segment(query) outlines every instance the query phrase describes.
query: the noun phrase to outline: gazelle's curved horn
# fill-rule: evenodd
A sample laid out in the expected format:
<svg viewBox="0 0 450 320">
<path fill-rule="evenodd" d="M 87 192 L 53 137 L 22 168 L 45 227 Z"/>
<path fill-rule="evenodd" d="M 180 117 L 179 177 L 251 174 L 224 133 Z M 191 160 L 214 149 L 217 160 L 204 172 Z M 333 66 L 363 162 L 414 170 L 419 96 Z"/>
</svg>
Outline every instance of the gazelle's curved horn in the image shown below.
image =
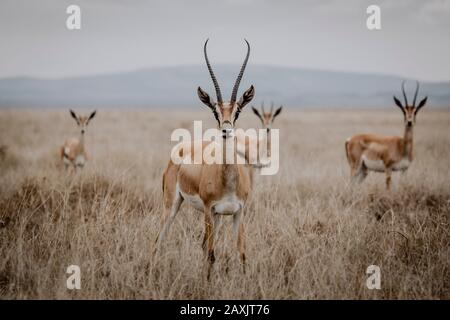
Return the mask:
<svg viewBox="0 0 450 320">
<path fill-rule="evenodd" d="M 416 89 L 413 101 L 413 105 L 415 108 L 416 104 L 416 101 L 419 89 L 419 83 L 416 79 Z"/>
<path fill-rule="evenodd" d="M 404 83 L 405 85 L 405 80 L 403 80 L 402 83 L 402 91 L 404 98 L 405 105 L 404 105 L 405 107 L 408 106 L 407 97 L 405 92 Z"/>
<path fill-rule="evenodd" d="M 263 115 L 265 113 L 264 106 L 264 100 L 261 104 L 261 108 Z"/>
<path fill-rule="evenodd" d="M 274 103 L 272 100 L 271 104 L 270 113 L 272 114 L 273 113 Z"/>
<path fill-rule="evenodd" d="M 217 99 L 219 104 L 222 104 L 223 102 L 221 93 L 219 85 L 209 61 L 207 53 L 207 44 L 209 40 L 210 39 L 207 39 L 204 45 L 204 54 L 206 63 L 212 80 L 215 88 Z"/>
<path fill-rule="evenodd" d="M 236 102 L 237 95 L 240 83 L 248 61 L 250 53 L 250 46 L 247 40 L 245 39 L 244 39 L 247 45 L 247 54 L 243 64 L 241 67 L 240 71 L 237 78 L 234 86 L 233 89 L 230 101 L 231 103 L 232 104 Z"/>
</svg>

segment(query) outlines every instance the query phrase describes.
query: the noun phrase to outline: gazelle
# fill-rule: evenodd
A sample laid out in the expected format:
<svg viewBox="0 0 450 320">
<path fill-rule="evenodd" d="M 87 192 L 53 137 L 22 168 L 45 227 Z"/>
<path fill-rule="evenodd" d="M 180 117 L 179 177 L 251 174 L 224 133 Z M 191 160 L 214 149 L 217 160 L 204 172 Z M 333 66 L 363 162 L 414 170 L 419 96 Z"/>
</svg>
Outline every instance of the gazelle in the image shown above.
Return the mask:
<svg viewBox="0 0 450 320">
<path fill-rule="evenodd" d="M 61 148 L 61 158 L 67 170 L 69 165 L 73 165 L 74 169 L 83 168 L 88 158 L 85 148 L 85 135 L 86 129 L 91 120 L 95 117 L 97 111 L 93 111 L 89 116 L 77 116 L 74 111 L 70 110 L 71 117 L 76 121 L 78 127 L 80 130 L 80 138 L 70 138 L 66 140 L 64 144 Z"/>
<path fill-rule="evenodd" d="M 261 113 L 254 107 L 252 105 L 252 109 L 256 116 L 260 119 L 263 129 L 266 129 L 266 134 L 263 138 L 265 139 L 259 140 L 258 146 L 259 145 L 264 144 L 264 145 L 267 149 L 268 155 L 270 158 L 271 148 L 271 136 L 270 131 L 272 127 L 272 125 L 276 117 L 281 113 L 283 106 L 280 106 L 274 113 L 274 105 L 272 101 L 271 106 L 271 107 L 269 112 L 265 112 L 264 107 L 264 103 L 261 104 Z"/>
<path fill-rule="evenodd" d="M 416 101 L 419 89 L 419 82 L 417 82 L 412 106 L 408 104 L 404 86 L 405 82 L 403 80 L 402 85 L 402 90 L 404 98 L 404 105 L 394 96 L 395 103 L 401 110 L 404 116 L 404 133 L 403 137 L 391 136 L 383 136 L 372 134 L 363 134 L 357 135 L 347 140 L 345 144 L 347 159 L 351 169 L 351 176 L 353 180 L 363 181 L 369 171 L 381 172 L 385 172 L 386 176 L 386 187 L 389 191 L 391 184 L 391 175 L 393 171 L 406 171 L 413 160 L 413 129 L 416 119 L 417 114 L 422 107 L 426 104 L 427 97 L 423 98 L 416 107 Z"/>
<path fill-rule="evenodd" d="M 208 278 L 215 259 L 214 252 L 214 243 L 217 230 L 217 226 L 220 215 L 233 215 L 233 227 L 242 264 L 245 266 L 245 255 L 244 228 L 242 221 L 243 210 L 247 199 L 251 191 L 252 181 L 252 168 L 242 164 L 228 164 L 225 160 L 223 164 L 176 164 L 170 159 L 163 176 L 164 214 L 161 229 L 157 239 L 159 245 L 163 242 L 166 234 L 176 216 L 183 201 L 188 200 L 196 209 L 204 212 L 204 218 L 205 232 L 203 242 L 203 246 L 209 262 L 208 267 Z M 225 147 L 227 139 L 235 139 L 234 132 L 234 125 L 244 107 L 253 99 L 255 91 L 253 85 L 244 93 L 239 101 L 236 100 L 240 83 L 250 55 L 250 46 L 246 39 L 247 49 L 247 54 L 234 85 L 230 101 L 224 103 L 219 85 L 209 61 L 207 53 L 207 40 L 204 45 L 204 58 L 216 91 L 217 103 L 208 94 L 199 87 L 197 92 L 200 99 L 212 112 L 217 121 L 218 127 L 222 134 L 223 156 L 230 152 L 236 157 L 235 147 L 231 150 Z M 185 157 L 191 157 L 198 150 L 181 148 L 179 154 Z"/>
<path fill-rule="evenodd" d="M 261 104 L 261 114 L 256 108 L 252 106 L 252 109 L 255 114 L 260 120 L 262 124 L 262 127 L 268 131 L 266 132 L 269 132 L 276 117 L 281 113 L 283 106 L 280 106 L 275 112 L 273 111 L 274 107 L 273 101 L 269 112 L 265 112 L 264 105 L 264 103 Z"/>
</svg>

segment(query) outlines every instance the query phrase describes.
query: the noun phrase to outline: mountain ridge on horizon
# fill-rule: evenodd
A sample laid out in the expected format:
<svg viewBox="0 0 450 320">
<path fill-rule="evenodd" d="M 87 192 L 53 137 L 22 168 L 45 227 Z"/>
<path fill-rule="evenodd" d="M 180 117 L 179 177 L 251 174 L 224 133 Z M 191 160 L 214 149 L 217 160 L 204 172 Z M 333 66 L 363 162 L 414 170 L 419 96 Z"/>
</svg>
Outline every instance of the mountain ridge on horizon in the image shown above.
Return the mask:
<svg viewBox="0 0 450 320">
<path fill-rule="evenodd" d="M 199 85 L 213 96 L 214 90 L 206 66 L 193 65 L 166 66 L 137 69 L 133 71 L 115 72 L 102 74 L 59 78 L 13 77 L 0 79 L 0 107 L 48 107 L 53 108 L 73 106 L 78 107 L 98 106 L 103 107 L 155 107 L 174 106 L 191 107 L 200 105 L 195 91 Z M 255 103 L 273 101 L 279 104 L 298 106 L 353 107 L 374 107 L 392 104 L 392 94 L 401 97 L 400 83 L 404 78 L 400 76 L 379 74 L 316 69 L 258 64 L 248 66 L 240 87 L 240 93 L 252 84 L 256 87 Z M 450 107 L 450 81 L 441 82 L 421 81 L 421 85 L 419 95 L 428 95 L 430 104 L 440 107 Z M 213 67 L 221 87 L 222 93 L 226 99 L 230 93 L 239 69 L 239 65 L 227 64 L 219 64 Z M 413 94 L 415 85 L 413 79 L 408 79 L 407 88 L 409 95 Z"/>
</svg>

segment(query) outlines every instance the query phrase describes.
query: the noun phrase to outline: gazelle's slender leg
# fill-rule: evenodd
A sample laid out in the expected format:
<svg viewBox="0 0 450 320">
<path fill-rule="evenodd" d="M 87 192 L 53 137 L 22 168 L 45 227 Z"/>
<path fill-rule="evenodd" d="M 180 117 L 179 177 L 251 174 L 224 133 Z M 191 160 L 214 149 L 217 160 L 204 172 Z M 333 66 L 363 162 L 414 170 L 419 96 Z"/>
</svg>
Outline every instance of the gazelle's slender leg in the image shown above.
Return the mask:
<svg viewBox="0 0 450 320">
<path fill-rule="evenodd" d="M 355 180 L 355 176 L 357 172 L 357 167 L 353 166 L 354 165 L 350 165 L 350 180 L 353 181 Z"/>
<path fill-rule="evenodd" d="M 391 184 L 392 168 L 390 166 L 386 166 L 386 171 L 385 169 L 386 175 L 386 189 L 389 190 L 391 189 Z"/>
<path fill-rule="evenodd" d="M 363 162 L 360 168 L 360 171 L 358 173 L 359 177 L 358 182 L 360 182 L 360 183 L 364 181 L 368 174 L 368 170 L 366 166 L 365 166 Z"/>
<path fill-rule="evenodd" d="M 163 218 L 161 226 L 161 230 L 155 242 L 156 243 L 160 246 L 161 246 L 165 239 L 165 236 L 167 232 L 172 224 L 177 214 L 184 199 L 178 191 L 176 191 L 174 195 L 174 198 L 171 206 L 166 207 L 165 205 Z"/>
<path fill-rule="evenodd" d="M 214 243 L 216 241 L 220 227 L 220 216 L 216 214 L 215 213 L 213 209 L 211 209 L 212 222 L 214 227 L 213 233 L 212 236 L 214 238 L 213 241 Z M 205 252 L 206 254 L 207 252 L 207 241 L 209 237 L 205 231 L 202 243 L 202 247 Z"/>
<path fill-rule="evenodd" d="M 402 178 L 407 177 L 407 174 L 408 170 L 406 169 L 404 170 L 402 170 L 401 173 L 401 177 L 404 177 Z"/>
<path fill-rule="evenodd" d="M 206 251 L 208 263 L 207 278 L 209 281 L 212 268 L 215 261 L 214 248 L 214 243 L 216 231 L 218 227 L 218 217 L 210 206 L 205 205 L 205 233 Z"/>
<path fill-rule="evenodd" d="M 245 271 L 245 264 L 246 260 L 245 251 L 245 241 L 244 230 L 244 226 L 242 222 L 242 215 L 243 209 L 242 209 L 233 216 L 233 229 L 235 237 L 237 240 L 237 246 L 239 253 L 240 258 L 243 268 L 244 273 Z"/>
<path fill-rule="evenodd" d="M 360 183 L 367 177 L 368 172 L 367 167 L 363 164 L 365 163 L 361 161 L 359 165 L 354 169 L 352 168 L 353 173 L 352 177 L 352 181 Z"/>
</svg>

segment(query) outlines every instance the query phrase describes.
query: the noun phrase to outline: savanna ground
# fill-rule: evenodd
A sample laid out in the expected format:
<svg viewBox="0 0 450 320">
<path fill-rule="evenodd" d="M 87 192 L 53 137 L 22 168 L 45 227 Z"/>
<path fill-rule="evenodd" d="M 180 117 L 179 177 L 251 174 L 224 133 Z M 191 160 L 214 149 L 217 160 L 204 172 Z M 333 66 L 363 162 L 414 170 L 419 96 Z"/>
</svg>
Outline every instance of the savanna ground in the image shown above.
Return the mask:
<svg viewBox="0 0 450 320">
<path fill-rule="evenodd" d="M 314 299 L 449 299 L 450 129 L 450 111 L 426 107 L 420 112 L 415 130 L 415 159 L 406 175 L 394 174 L 394 189 L 390 194 L 384 190 L 384 174 L 371 173 L 363 185 L 349 186 L 349 171 L 344 150 L 344 140 L 353 134 L 367 132 L 403 134 L 402 116 L 398 109 L 374 111 L 320 110 L 293 111 L 286 107 L 275 123 L 281 131 L 281 168 L 276 176 L 258 176 L 245 215 L 247 255 L 247 272 L 242 273 L 231 229 L 231 218 L 225 216 L 216 246 L 216 262 L 210 281 L 206 280 L 202 247 L 203 215 L 184 203 L 160 253 L 153 254 L 154 241 L 159 229 L 162 210 L 161 176 L 169 158 L 171 131 L 179 127 L 192 128 L 192 119 L 205 120 L 203 128 L 215 126 L 207 107 L 190 112 L 100 110 L 88 128 L 86 144 L 92 158 L 83 171 L 76 174 L 65 172 L 58 163 L 58 148 L 66 137 L 79 134 L 67 111 L 30 111 L 0 110 L 0 145 L 6 145 L 0 156 L 0 298 L 117 299 Z M 366 268 L 373 264 L 381 267 L 381 290 L 370 290 L 366 286 Z M 73 264 L 81 267 L 81 290 L 66 289 L 67 267 Z M 249 108 L 241 114 L 239 125 L 244 128 L 260 126 Z"/>
</svg>

